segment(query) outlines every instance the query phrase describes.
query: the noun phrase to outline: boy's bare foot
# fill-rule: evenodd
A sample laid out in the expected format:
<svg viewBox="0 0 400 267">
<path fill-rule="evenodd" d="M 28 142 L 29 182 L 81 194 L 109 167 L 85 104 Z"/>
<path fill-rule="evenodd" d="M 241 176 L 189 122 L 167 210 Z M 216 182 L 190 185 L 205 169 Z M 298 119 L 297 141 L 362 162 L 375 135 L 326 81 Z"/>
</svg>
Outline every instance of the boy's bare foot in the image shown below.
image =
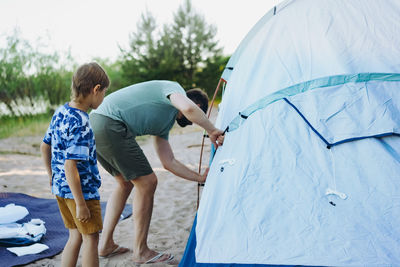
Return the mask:
<svg viewBox="0 0 400 267">
<path fill-rule="evenodd" d="M 125 253 L 129 251 L 130 251 L 129 248 L 122 247 L 116 244 L 114 244 L 114 246 L 106 248 L 102 250 L 99 250 L 99 257 L 102 258 L 108 258 L 117 255 Z"/>
</svg>

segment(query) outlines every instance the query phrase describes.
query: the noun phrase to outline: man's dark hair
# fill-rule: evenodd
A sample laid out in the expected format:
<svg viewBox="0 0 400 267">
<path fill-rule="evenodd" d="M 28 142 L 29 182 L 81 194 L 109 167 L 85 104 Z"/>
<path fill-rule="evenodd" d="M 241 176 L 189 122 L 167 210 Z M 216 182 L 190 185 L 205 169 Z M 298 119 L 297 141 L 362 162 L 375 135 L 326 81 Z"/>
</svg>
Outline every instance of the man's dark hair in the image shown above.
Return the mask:
<svg viewBox="0 0 400 267">
<path fill-rule="evenodd" d="M 186 92 L 187 97 L 196 104 L 200 104 L 200 108 L 205 114 L 207 113 L 208 105 L 208 97 L 206 93 L 202 90 L 197 88 L 195 88 L 187 91 Z M 177 122 L 179 126 L 184 127 L 188 125 L 192 125 L 192 122 L 190 121 L 182 114 L 182 116 L 181 117 L 176 119 Z"/>
<path fill-rule="evenodd" d="M 202 109 L 204 113 L 207 113 L 208 105 L 209 100 L 207 94 L 202 90 L 198 88 L 194 88 L 186 91 L 186 93 L 187 97 L 197 104 L 200 104 L 200 108 Z"/>
</svg>

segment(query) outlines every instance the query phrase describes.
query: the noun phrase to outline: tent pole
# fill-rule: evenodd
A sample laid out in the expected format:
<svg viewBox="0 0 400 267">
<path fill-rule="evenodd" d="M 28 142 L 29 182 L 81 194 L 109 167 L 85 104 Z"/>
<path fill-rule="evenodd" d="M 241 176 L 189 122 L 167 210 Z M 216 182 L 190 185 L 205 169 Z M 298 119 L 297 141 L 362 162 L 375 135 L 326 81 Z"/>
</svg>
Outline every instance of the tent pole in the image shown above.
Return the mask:
<svg viewBox="0 0 400 267">
<path fill-rule="evenodd" d="M 221 82 L 225 82 L 221 77 L 220 79 L 214 93 L 209 109 L 207 113 L 207 118 L 210 118 L 211 113 L 215 99 L 221 85 Z M 199 165 L 198 169 L 198 173 L 201 174 L 202 159 L 204 144 L 206 135 L 207 137 L 205 130 L 203 134 L 202 141 L 200 155 Z M 202 183 L 198 183 L 197 190 L 197 205 L 196 210 L 197 210 L 199 206 L 200 196 L 200 188 L 203 184 Z"/>
</svg>

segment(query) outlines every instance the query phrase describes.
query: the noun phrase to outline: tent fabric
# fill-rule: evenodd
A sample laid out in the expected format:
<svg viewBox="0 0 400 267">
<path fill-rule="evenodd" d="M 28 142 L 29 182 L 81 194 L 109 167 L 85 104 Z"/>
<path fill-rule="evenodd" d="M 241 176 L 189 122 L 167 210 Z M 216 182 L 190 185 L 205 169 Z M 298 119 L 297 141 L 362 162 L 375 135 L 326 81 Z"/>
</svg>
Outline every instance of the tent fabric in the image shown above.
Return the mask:
<svg viewBox="0 0 400 267">
<path fill-rule="evenodd" d="M 0 247 L 1 266 L 6 267 L 27 264 L 43 258 L 48 258 L 58 254 L 62 251 L 68 239 L 68 229 L 65 228 L 59 211 L 57 201 L 53 199 L 36 198 L 22 193 L 7 193 L 0 192 L 0 207 L 3 207 L 11 203 L 26 207 L 29 213 L 29 214 L 17 223 L 21 223 L 29 221 L 33 218 L 38 218 L 45 221 L 46 233 L 40 241 L 42 243 L 48 246 L 48 249 L 38 254 L 27 255 L 19 257 L 6 249 L 6 247 Z M 125 207 L 120 220 L 127 219 L 132 213 L 132 205 L 125 205 Z M 101 202 L 102 214 L 104 216 L 106 202 Z"/>
<path fill-rule="evenodd" d="M 324 0 L 316 2 L 311 0 L 294 0 L 285 1 L 276 7 L 276 16 L 265 16 L 257 23 L 255 31 L 251 30 L 248 36 L 239 45 L 239 50 L 233 54 L 227 65 L 233 68 L 230 75 L 220 108 L 220 113 L 225 114 L 218 117 L 220 125 L 225 126 L 240 112 L 263 97 L 288 87 L 321 78 L 342 75 L 356 75 L 360 73 L 398 73 L 400 56 L 399 50 L 400 40 L 393 36 L 399 36 L 400 30 L 398 17 L 400 12 L 398 1 L 392 0 L 377 1 L 369 0 Z"/>
<path fill-rule="evenodd" d="M 282 267 L 293 267 L 293 265 L 275 265 L 253 264 L 239 264 L 231 263 L 233 264 L 213 263 L 200 263 L 196 262 L 195 253 L 194 253 L 196 245 L 196 234 L 195 229 L 197 221 L 197 217 L 196 217 L 193 224 L 187 244 L 182 259 L 179 264 L 179 266 L 183 266 L 210 267 L 250 267 L 248 266 L 260 267 L 264 266 L 275 267 L 281 266 Z"/>
<path fill-rule="evenodd" d="M 203 192 L 195 224 L 181 266 L 228 266 L 235 264 L 330 266 L 397 266 L 400 262 L 400 103 L 400 2 L 393 0 L 376 1 L 372 0 L 288 0 L 275 7 L 264 16 L 247 35 L 229 61 L 221 79 L 227 81 L 216 125 L 222 129 L 228 128 L 223 146 L 216 151 Z M 195 265 L 184 265 L 188 257 L 195 261 Z"/>
<path fill-rule="evenodd" d="M 340 75 L 329 77 L 324 77 L 291 86 L 278 91 L 261 98 L 240 112 L 227 126 L 228 131 L 232 131 L 239 127 L 244 121 L 244 120 L 254 112 L 265 107 L 270 104 L 278 100 L 303 93 L 315 89 L 336 86 L 340 88 L 345 85 L 348 86 L 355 83 L 359 85 L 362 83 L 366 83 L 375 81 L 390 82 L 400 82 L 400 74 L 378 73 L 361 73 L 354 75 Z M 330 95 L 326 97 L 330 100 Z M 392 84 L 392 86 L 396 86 L 396 84 Z M 366 87 L 364 91 L 368 91 Z"/>
<path fill-rule="evenodd" d="M 270 105 L 249 117 L 244 126 L 226 135 L 224 146 L 218 149 L 213 160 L 198 212 L 196 257 L 197 262 L 279 264 L 340 266 L 347 265 L 374 265 L 391 264 L 400 262 L 400 250 L 399 197 L 400 183 L 398 178 L 400 147 L 398 137 L 370 138 L 342 144 L 328 149 L 322 141 L 298 115 L 293 109 L 289 109 L 286 102 L 282 100 Z M 287 135 L 288 130 L 297 134 Z M 335 190 L 338 194 L 326 194 Z M 343 200 L 340 193 L 346 194 Z"/>
<path fill-rule="evenodd" d="M 400 134 L 400 94 L 397 92 L 400 87 L 400 82 L 370 81 L 361 83 L 347 83 L 346 86 L 332 86 L 323 88 L 312 93 L 308 92 L 290 97 L 286 100 L 303 118 L 307 120 L 314 129 L 319 132 L 327 144 L 331 146 L 345 142 L 365 138 L 377 136 L 387 136 L 392 134 L 396 135 Z"/>
</svg>

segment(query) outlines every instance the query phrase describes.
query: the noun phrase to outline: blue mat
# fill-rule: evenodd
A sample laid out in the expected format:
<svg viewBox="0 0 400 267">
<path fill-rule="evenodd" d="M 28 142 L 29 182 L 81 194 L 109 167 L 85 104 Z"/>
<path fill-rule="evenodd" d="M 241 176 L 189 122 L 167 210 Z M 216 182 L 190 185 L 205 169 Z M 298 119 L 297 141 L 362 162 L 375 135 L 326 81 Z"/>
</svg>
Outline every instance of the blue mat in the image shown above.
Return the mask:
<svg viewBox="0 0 400 267">
<path fill-rule="evenodd" d="M 0 252 L 1 266 L 6 267 L 26 264 L 43 258 L 48 258 L 60 253 L 63 249 L 68 239 L 68 231 L 64 226 L 58 207 L 56 199 L 43 199 L 34 197 L 19 193 L 0 193 L 0 207 L 6 206 L 7 204 L 14 203 L 17 205 L 25 206 L 29 211 L 29 215 L 17 223 L 29 222 L 32 218 L 38 218 L 45 221 L 45 226 L 47 230 L 45 236 L 41 239 L 40 243 L 46 244 L 50 248 L 41 253 L 33 255 L 28 255 L 19 257 L 9 251 L 4 247 L 0 247 Z M 128 218 L 132 213 L 132 205 L 127 204 L 121 216 L 121 220 Z M 106 202 L 101 202 L 102 216 L 104 216 L 105 206 L 106 208 Z"/>
</svg>

